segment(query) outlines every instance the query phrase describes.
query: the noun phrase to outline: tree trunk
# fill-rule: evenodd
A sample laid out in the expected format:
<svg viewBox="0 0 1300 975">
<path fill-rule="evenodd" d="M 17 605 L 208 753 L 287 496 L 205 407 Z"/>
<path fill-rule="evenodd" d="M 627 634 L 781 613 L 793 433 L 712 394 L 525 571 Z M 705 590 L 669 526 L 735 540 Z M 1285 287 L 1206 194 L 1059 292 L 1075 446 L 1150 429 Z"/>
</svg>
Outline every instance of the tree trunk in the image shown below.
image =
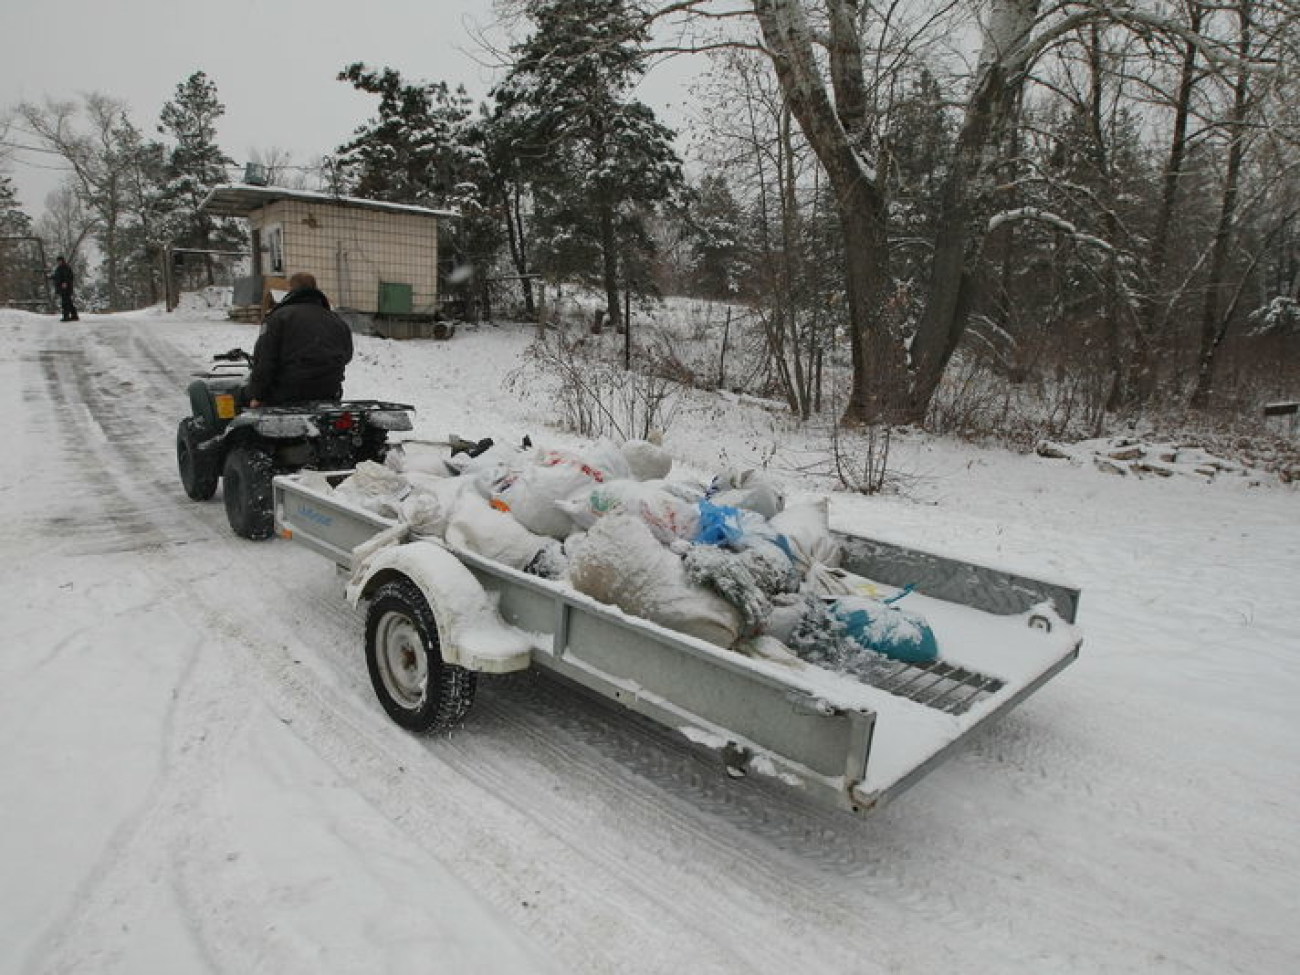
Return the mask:
<svg viewBox="0 0 1300 975">
<path fill-rule="evenodd" d="M 971 303 L 970 261 L 977 258 L 982 236 L 972 230 L 981 178 L 991 171 L 998 140 L 1015 110 L 1024 79 L 1027 40 L 1040 0 L 994 0 L 986 20 L 980 66 L 941 199 L 932 270 L 925 308 L 909 347 L 901 331 L 905 310 L 893 299 L 888 267 L 886 202 L 861 154 L 869 133 L 860 44 L 856 35 L 858 0 L 827 0 L 831 81 L 837 99 L 833 105 L 813 49 L 811 29 L 800 0 L 753 0 L 753 6 L 781 88 L 833 187 L 845 242 L 845 277 L 854 380 L 844 422 L 921 422 L 944 370 L 964 330 Z"/>
<path fill-rule="evenodd" d="M 612 208 L 602 205 L 599 217 L 599 223 L 602 264 L 602 281 L 605 294 L 607 319 L 609 326 L 617 331 L 621 328 L 621 313 L 619 297 L 617 246 Z"/>
<path fill-rule="evenodd" d="M 1250 23 L 1252 0 L 1239 0 L 1237 11 L 1239 22 L 1239 35 L 1237 55 L 1240 60 L 1234 91 L 1233 109 L 1229 122 L 1230 140 L 1218 220 L 1212 248 L 1202 315 L 1195 382 L 1190 398 L 1192 408 L 1203 409 L 1208 405 L 1213 385 L 1213 373 L 1217 351 L 1222 338 L 1220 312 L 1228 296 L 1227 270 L 1229 249 L 1235 220 L 1242 167 L 1245 152 L 1246 120 L 1249 103 L 1249 70 L 1246 65 L 1251 51 Z"/>
<path fill-rule="evenodd" d="M 1166 340 L 1167 303 L 1163 299 L 1164 281 L 1168 263 L 1169 239 L 1177 206 L 1182 174 L 1188 146 L 1188 129 L 1192 98 L 1196 87 L 1198 46 L 1189 39 L 1184 45 L 1178 86 L 1174 99 L 1174 118 L 1168 156 L 1162 177 L 1161 195 L 1145 264 L 1146 286 L 1138 299 L 1138 334 L 1146 340 L 1139 347 L 1146 349 L 1134 363 L 1134 396 L 1138 403 L 1148 402 L 1155 391 L 1156 379 L 1155 360 Z M 1199 34 L 1205 10 L 1194 0 L 1188 6 L 1188 30 Z"/>
<path fill-rule="evenodd" d="M 925 306 L 912 347 L 912 380 L 906 411 L 913 422 L 921 422 L 945 369 L 965 329 L 975 290 L 972 266 L 978 259 L 983 236 L 973 228 L 988 200 L 981 200 L 984 178 L 994 171 L 999 141 L 1013 121 L 1023 84 L 1025 65 L 1016 54 L 1033 27 L 1039 0 L 1000 0 L 992 5 L 987 22 L 979 68 L 956 142 L 952 163 L 942 190 L 931 277 L 927 288 Z"/>
<path fill-rule="evenodd" d="M 508 184 L 505 190 L 505 218 L 507 233 L 507 238 L 512 264 L 520 278 L 526 319 L 533 320 L 538 318 L 528 261 L 524 232 L 524 222 L 522 208 L 522 192 L 517 184 L 512 189 Z"/>
<path fill-rule="evenodd" d="M 767 44 L 772 53 L 774 70 L 792 112 L 827 174 L 839 209 L 845 249 L 848 319 L 853 371 L 851 392 L 843 418 L 846 423 L 863 423 L 894 418 L 900 386 L 905 386 L 905 367 L 901 338 L 890 329 L 883 312 L 889 279 L 884 201 L 844 124 L 858 124 L 852 113 L 856 104 L 850 93 L 837 112 L 822 81 L 812 45 L 811 31 L 801 5 L 795 0 L 754 0 L 754 8 Z M 838 33 L 854 27 L 845 5 L 856 7 L 852 0 L 831 0 L 837 9 L 830 23 L 837 34 L 832 50 L 837 91 L 853 92 L 861 89 L 861 63 L 848 57 L 858 49 L 855 41 Z"/>
</svg>

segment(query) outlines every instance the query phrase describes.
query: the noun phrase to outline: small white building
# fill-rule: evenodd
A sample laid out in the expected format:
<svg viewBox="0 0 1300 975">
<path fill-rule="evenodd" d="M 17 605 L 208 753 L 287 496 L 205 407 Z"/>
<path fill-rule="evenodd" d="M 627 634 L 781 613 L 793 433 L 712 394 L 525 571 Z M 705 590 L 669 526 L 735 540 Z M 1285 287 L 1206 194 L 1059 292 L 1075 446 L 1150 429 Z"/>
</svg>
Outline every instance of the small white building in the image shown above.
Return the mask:
<svg viewBox="0 0 1300 975">
<path fill-rule="evenodd" d="M 270 186 L 238 184 L 214 187 L 201 207 L 215 216 L 240 217 L 249 220 L 252 246 L 252 279 L 236 287 L 236 305 L 261 307 L 269 289 L 284 287 L 284 279 L 298 271 L 310 272 L 336 309 L 396 320 L 432 320 L 439 308 L 438 220 L 458 216 L 450 211 Z"/>
</svg>

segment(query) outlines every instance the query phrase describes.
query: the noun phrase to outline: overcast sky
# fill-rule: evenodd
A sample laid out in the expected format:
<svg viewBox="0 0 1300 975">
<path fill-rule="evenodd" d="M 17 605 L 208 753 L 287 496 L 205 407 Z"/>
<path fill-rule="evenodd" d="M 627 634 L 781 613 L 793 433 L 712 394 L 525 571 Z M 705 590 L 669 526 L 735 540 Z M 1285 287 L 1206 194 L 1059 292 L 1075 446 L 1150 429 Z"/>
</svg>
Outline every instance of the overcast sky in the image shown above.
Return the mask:
<svg viewBox="0 0 1300 975">
<path fill-rule="evenodd" d="M 49 96 L 63 101 L 94 90 L 127 101 L 135 125 L 152 136 L 162 105 L 173 97 L 177 85 L 198 69 L 214 81 L 226 110 L 217 131 L 222 148 L 242 164 L 257 150 L 284 149 L 301 165 L 337 147 L 377 109 L 377 100 L 333 79 L 352 61 L 397 68 L 408 80 L 462 82 L 473 97 L 484 98 L 494 79 L 489 55 L 475 37 L 492 24 L 492 0 L 228 0 L 220 4 L 199 4 L 191 0 L 134 0 L 121 4 L 97 0 L 60 0 L 42 5 L 29 0 L 0 0 L 0 110 Z M 24 209 L 35 215 L 59 179 L 56 157 L 11 151 L 5 165 L 17 184 Z M 671 101 L 683 69 L 659 69 L 641 97 L 662 114 Z M 7 141 L 30 142 L 21 132 L 11 128 Z"/>
</svg>

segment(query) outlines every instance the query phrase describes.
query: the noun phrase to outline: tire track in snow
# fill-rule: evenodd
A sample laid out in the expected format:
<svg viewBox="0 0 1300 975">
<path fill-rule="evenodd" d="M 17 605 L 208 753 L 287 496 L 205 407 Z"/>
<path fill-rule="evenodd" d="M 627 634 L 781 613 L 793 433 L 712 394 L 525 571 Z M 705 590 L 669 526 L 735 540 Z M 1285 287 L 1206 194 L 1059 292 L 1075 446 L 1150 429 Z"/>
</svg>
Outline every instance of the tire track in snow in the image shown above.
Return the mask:
<svg viewBox="0 0 1300 975">
<path fill-rule="evenodd" d="M 143 904 L 130 909 L 141 871 L 156 879 L 166 871 L 155 852 L 157 838 L 166 836 L 179 811 L 183 822 L 194 807 L 183 798 L 202 790 L 202 782 L 246 715 L 238 708 L 232 716 L 230 704 L 241 699 L 229 693 L 212 696 L 212 688 L 222 686 L 216 675 L 198 684 L 195 679 L 202 658 L 196 642 L 183 650 L 186 661 L 164 717 L 157 772 L 134 809 L 116 825 L 92 867 L 72 894 L 61 917 L 36 944 L 29 967 L 43 971 L 73 971 L 101 968 L 110 960 L 83 946 L 105 943 L 101 938 L 84 937 L 100 924 L 140 923 Z M 183 591 L 183 574 L 177 565 L 156 566 L 153 561 L 168 554 L 167 531 L 149 516 L 148 506 L 139 503 L 140 487 L 124 474 L 121 457 L 139 457 L 138 445 L 112 408 L 110 389 L 97 380 L 103 374 L 92 364 L 95 345 L 91 334 L 60 335 L 62 348 L 43 351 L 37 358 L 42 384 L 40 399 L 50 402 L 50 409 L 33 411 L 41 442 L 54 445 L 60 483 L 93 482 L 95 509 L 102 509 L 106 522 L 98 531 L 86 532 L 86 516 L 57 516 L 78 531 L 64 535 L 60 547 L 92 561 L 104 553 L 131 551 L 139 554 L 144 572 L 157 586 L 158 602 L 170 606 Z M 194 760 L 203 749 L 209 753 L 203 761 Z"/>
<path fill-rule="evenodd" d="M 539 677 L 523 701 L 508 701 L 497 719 L 509 728 L 506 741 L 526 740 L 543 754 L 535 759 L 564 782 L 568 805 L 538 802 L 540 815 L 578 819 L 584 808 L 578 796 L 608 793 L 616 824 L 608 830 L 588 829 L 585 840 L 588 849 L 604 840 L 610 860 L 644 859 L 643 873 L 652 879 L 663 872 L 662 858 L 681 848 L 692 852 L 659 894 L 684 912 L 710 918 L 710 926 L 729 933 L 737 945 L 766 946 L 752 961 L 754 971 L 781 971 L 784 961 L 759 933 L 744 934 L 751 921 L 785 912 L 791 927 L 808 926 L 807 936 L 790 940 L 800 958 L 818 968 L 843 967 L 847 955 L 887 958 L 895 949 L 862 931 L 862 907 L 899 922 L 927 920 L 974 933 L 981 926 L 942 897 L 944 878 L 902 873 L 894 865 L 908 859 L 882 856 L 882 846 L 894 846 L 893 827 L 877 819 L 867 824 L 819 807 L 768 782 L 728 780 L 718 765 L 664 738 L 663 733 L 601 704 L 592 705 L 580 692 L 547 689 L 553 682 Z M 466 775 L 482 776 L 494 763 L 491 755 L 477 754 L 463 764 Z M 490 787 L 497 788 L 512 774 L 504 764 Z M 466 733 L 454 741 L 470 741 L 476 714 L 471 712 Z M 737 909 L 737 902 L 763 906 L 757 910 Z M 638 837 L 638 843 L 626 844 L 628 834 Z M 702 850 L 712 854 L 698 864 Z"/>
<path fill-rule="evenodd" d="M 76 893 L 67 915 L 41 946 L 54 970 L 79 970 L 85 961 L 76 946 L 114 939 L 81 936 L 90 929 L 140 922 L 142 908 L 128 909 L 144 868 L 153 882 L 167 880 L 182 901 L 203 906 L 188 912 L 194 943 L 235 971 L 255 970 L 278 958 L 267 970 L 294 970 L 295 952 L 288 943 L 278 948 L 272 936 L 256 952 L 241 954 L 245 933 L 263 924 L 250 889 L 213 890 L 213 878 L 221 876 L 224 862 L 209 860 L 206 839 L 186 833 L 168 836 L 174 822 L 202 822 L 203 795 L 240 739 L 240 731 L 263 703 L 260 682 L 240 673 L 265 650 L 260 635 L 231 620 L 242 608 L 230 604 L 222 581 L 225 571 L 253 546 L 228 534 L 218 506 L 189 503 L 178 487 L 160 488 L 160 483 L 177 484 L 167 456 L 163 457 L 140 441 L 140 420 L 163 409 L 147 394 L 142 409 L 120 402 L 115 384 L 105 380 L 104 349 L 88 335 L 79 347 L 43 357 L 43 375 L 63 441 L 80 447 L 70 459 L 94 484 L 110 519 L 105 541 L 77 542 L 83 553 L 132 551 L 146 561 L 140 568 L 154 581 L 162 604 L 183 606 L 201 633 L 222 635 L 221 652 L 201 655 L 202 689 L 189 694 L 179 685 L 168 724 L 175 724 L 178 709 L 187 733 L 170 732 L 165 740 L 186 756 L 186 762 L 167 761 L 143 798 L 138 812 L 119 823 L 96 865 Z M 154 851 L 160 836 L 181 853 L 167 860 Z M 273 615 L 277 608 L 273 599 L 265 599 L 255 615 Z M 206 933 L 215 911 L 215 917 L 225 917 L 217 937 Z M 195 568 L 187 556 L 203 550 L 205 561 Z M 230 703 L 243 700 L 234 721 L 227 718 Z M 192 542 L 215 531 L 216 543 Z M 219 516 L 219 530 L 210 522 L 209 513 Z M 177 864 L 189 879 L 171 874 Z M 189 545 L 185 560 L 175 553 Z M 190 872 L 185 864 L 203 865 Z M 227 660 L 221 654 L 239 650 Z"/>
</svg>

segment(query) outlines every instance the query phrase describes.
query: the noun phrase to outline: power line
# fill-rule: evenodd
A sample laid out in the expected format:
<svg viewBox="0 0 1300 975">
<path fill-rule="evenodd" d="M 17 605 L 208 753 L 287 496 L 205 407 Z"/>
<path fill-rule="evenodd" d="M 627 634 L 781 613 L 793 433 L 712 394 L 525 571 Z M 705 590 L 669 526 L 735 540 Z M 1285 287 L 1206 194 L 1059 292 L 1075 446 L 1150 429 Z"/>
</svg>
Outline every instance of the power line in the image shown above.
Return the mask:
<svg viewBox="0 0 1300 975">
<path fill-rule="evenodd" d="M 56 155 L 62 155 L 60 151 L 38 146 L 34 146 L 12 142 L 5 140 L 0 140 L 0 146 L 32 152 Z"/>
</svg>

